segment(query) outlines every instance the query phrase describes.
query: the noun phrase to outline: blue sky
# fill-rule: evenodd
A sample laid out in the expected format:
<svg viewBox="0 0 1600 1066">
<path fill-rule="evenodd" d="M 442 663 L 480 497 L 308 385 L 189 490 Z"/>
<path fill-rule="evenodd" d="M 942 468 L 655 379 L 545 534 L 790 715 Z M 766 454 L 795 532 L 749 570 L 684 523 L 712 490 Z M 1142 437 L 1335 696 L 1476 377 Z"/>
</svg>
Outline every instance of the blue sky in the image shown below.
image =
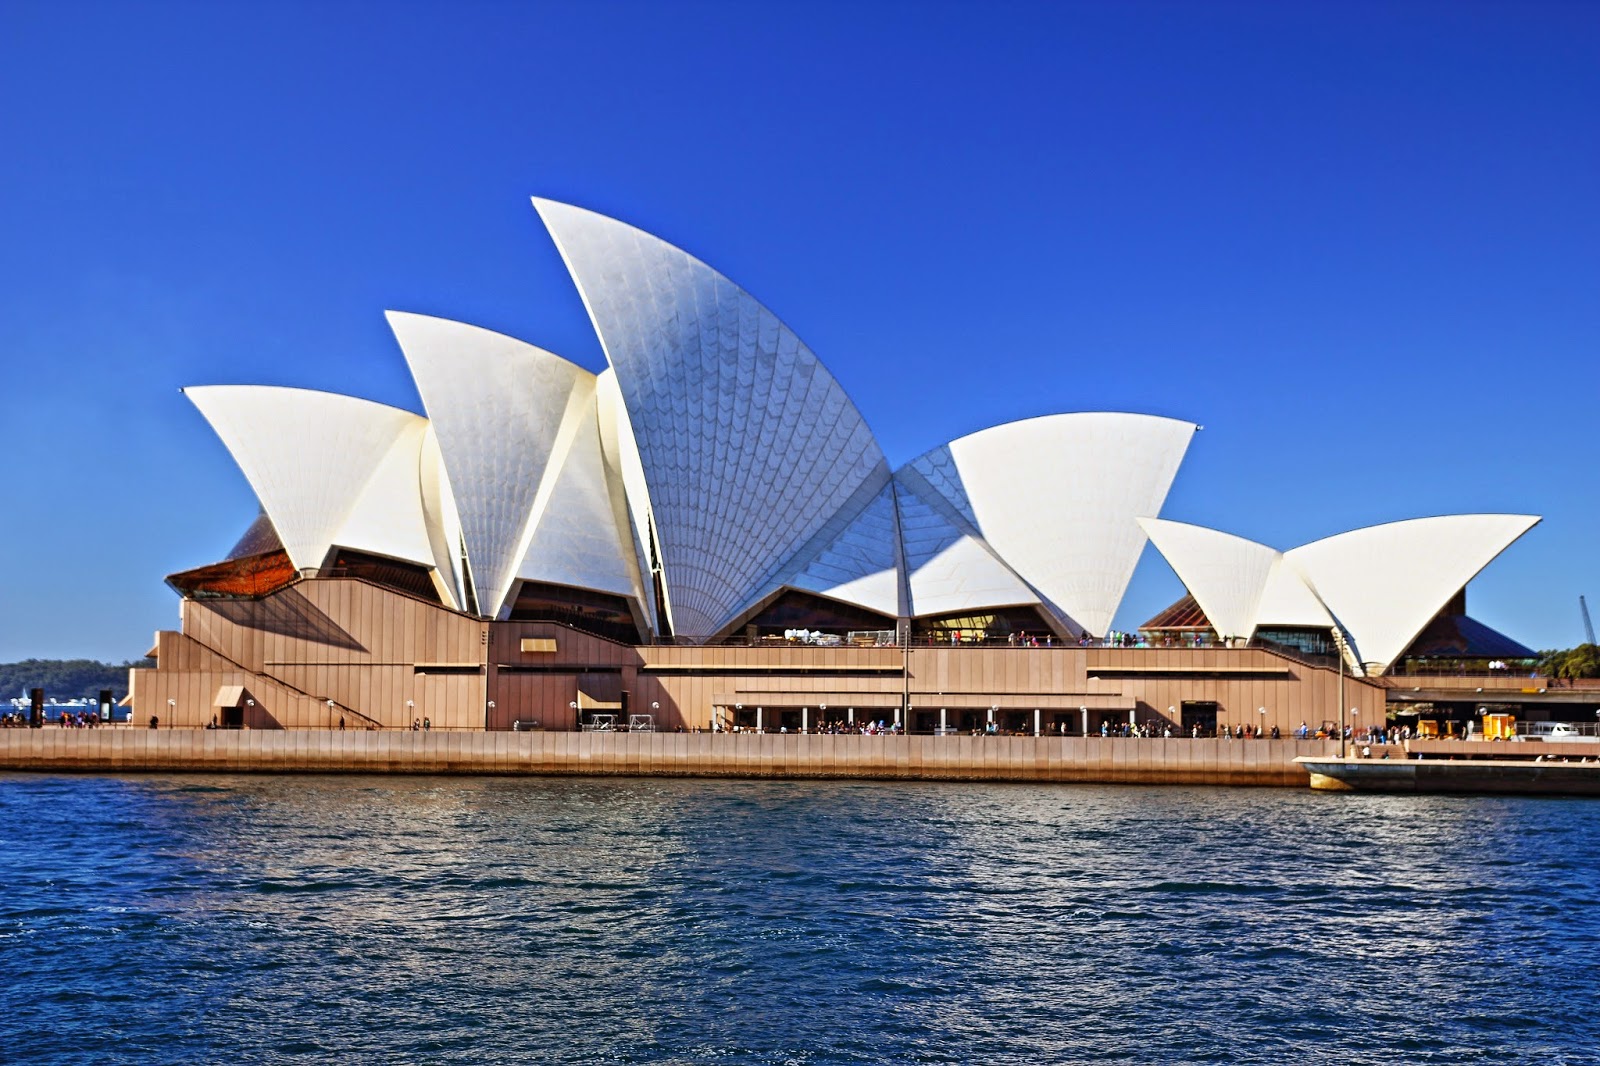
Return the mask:
<svg viewBox="0 0 1600 1066">
<path fill-rule="evenodd" d="M 1469 587 L 1471 613 L 1537 648 L 1579 643 L 1578 594 L 1597 598 L 1596 356 L 1600 354 L 1600 6 L 1582 3 L 542 4 L 88 4 L 0 1 L 0 381 L 9 410 L 4 438 L 0 657 L 138 657 L 178 613 L 164 574 L 219 559 L 255 514 L 254 496 L 179 386 L 230 381 L 311 386 L 421 409 L 381 312 L 389 308 L 443 315 L 513 334 L 600 369 L 600 347 L 528 196 L 551 196 L 614 215 L 681 245 L 741 283 L 797 330 L 853 395 L 894 463 L 984 426 L 1041 413 L 1104 409 L 1172 415 L 1203 423 L 1163 513 L 1285 548 L 1365 524 L 1466 510 L 1529 512 L 1546 518 Z M 1117 622 L 1131 629 L 1183 591 L 1160 557 L 1148 550 Z"/>
</svg>

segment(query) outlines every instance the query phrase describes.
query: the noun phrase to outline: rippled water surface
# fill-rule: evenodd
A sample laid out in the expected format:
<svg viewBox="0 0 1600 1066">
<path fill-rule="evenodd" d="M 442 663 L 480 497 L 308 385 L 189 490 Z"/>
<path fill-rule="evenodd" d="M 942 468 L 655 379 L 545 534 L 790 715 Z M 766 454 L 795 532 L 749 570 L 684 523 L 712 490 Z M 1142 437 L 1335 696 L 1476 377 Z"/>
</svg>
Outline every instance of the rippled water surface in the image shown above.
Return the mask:
<svg viewBox="0 0 1600 1066">
<path fill-rule="evenodd" d="M 1595 997 L 1600 972 L 1600 805 L 1592 801 L 1320 795 L 1293 791 L 651 780 L 201 776 L 90 778 L 0 775 L 0 1062 L 128 1062 L 1021 1063 L 1600 1063 Z"/>
</svg>

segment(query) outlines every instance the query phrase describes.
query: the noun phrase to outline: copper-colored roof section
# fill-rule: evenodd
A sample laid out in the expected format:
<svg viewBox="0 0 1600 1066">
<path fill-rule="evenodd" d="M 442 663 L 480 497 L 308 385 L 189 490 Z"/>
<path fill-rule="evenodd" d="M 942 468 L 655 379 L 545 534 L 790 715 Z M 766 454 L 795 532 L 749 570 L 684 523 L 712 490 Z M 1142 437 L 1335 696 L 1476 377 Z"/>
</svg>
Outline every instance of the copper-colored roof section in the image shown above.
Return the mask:
<svg viewBox="0 0 1600 1066">
<path fill-rule="evenodd" d="M 181 594 L 190 598 L 260 597 L 284 587 L 296 579 L 297 572 L 285 551 L 279 550 L 234 559 L 170 575 L 166 579 L 167 583 Z"/>
<path fill-rule="evenodd" d="M 1186 593 L 1182 598 L 1157 614 L 1138 628 L 1142 631 L 1157 630 L 1162 631 L 1185 630 L 1209 630 L 1213 628 L 1206 616 L 1193 596 Z"/>
</svg>

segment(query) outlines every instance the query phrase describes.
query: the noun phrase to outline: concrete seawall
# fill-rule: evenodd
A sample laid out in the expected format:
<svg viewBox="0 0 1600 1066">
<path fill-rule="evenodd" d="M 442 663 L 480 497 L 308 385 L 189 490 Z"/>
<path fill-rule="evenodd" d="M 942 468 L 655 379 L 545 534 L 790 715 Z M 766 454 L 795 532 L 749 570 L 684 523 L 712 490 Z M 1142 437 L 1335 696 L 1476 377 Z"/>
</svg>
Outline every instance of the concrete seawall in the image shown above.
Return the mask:
<svg viewBox="0 0 1600 1066">
<path fill-rule="evenodd" d="M 1307 787 L 1310 775 L 1295 757 L 1336 755 L 1334 741 L 970 737 L 673 733 L 249 731 L 45 728 L 0 730 L 0 770 L 94 773 L 179 772 L 358 773 L 687 776 L 1233 785 Z"/>
</svg>

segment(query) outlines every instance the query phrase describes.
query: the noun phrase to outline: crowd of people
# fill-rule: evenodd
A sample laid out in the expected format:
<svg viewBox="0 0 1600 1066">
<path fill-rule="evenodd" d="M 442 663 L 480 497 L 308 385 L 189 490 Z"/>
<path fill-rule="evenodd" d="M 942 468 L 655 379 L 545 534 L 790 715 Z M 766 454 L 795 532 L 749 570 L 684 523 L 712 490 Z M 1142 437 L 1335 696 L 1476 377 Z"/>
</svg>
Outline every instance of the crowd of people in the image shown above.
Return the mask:
<svg viewBox="0 0 1600 1066">
<path fill-rule="evenodd" d="M 54 724 L 63 728 L 95 728 L 104 724 L 94 709 L 76 712 L 61 711 Z M 27 728 L 30 724 L 30 714 L 24 711 L 7 712 L 0 719 L 0 728 Z M 47 721 L 43 724 L 51 724 Z"/>
</svg>

